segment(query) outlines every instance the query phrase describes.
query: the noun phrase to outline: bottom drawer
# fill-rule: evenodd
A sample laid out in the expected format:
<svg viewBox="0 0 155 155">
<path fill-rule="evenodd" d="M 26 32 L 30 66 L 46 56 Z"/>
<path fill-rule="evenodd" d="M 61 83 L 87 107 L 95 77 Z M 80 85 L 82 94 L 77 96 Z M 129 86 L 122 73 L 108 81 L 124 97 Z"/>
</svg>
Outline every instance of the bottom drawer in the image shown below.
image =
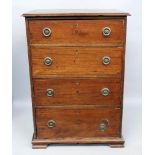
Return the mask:
<svg viewBox="0 0 155 155">
<path fill-rule="evenodd" d="M 73 138 L 77 138 L 106 137 L 111 137 L 120 136 L 121 114 L 121 109 L 117 108 L 104 108 L 98 107 L 94 108 L 90 107 L 86 109 L 74 108 L 62 108 L 58 107 L 60 108 L 48 108 L 50 109 L 42 108 L 37 108 L 36 111 L 36 118 L 37 134 L 37 138 L 44 139 L 56 139 Z"/>
</svg>

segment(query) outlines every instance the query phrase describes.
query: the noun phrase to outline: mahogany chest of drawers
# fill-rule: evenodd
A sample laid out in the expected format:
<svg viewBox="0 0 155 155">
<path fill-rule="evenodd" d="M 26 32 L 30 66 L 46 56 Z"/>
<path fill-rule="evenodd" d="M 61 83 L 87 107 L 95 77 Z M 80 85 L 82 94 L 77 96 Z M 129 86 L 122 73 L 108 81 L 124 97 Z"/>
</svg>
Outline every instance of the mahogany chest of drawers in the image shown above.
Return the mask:
<svg viewBox="0 0 155 155">
<path fill-rule="evenodd" d="M 72 143 L 77 144 L 92 143 L 98 143 L 107 144 L 112 147 L 123 147 L 124 143 L 121 132 L 122 130 L 123 93 L 124 73 L 126 26 L 128 13 L 115 11 L 93 10 L 53 10 L 49 11 L 34 11 L 23 14 L 26 20 L 26 25 L 28 45 L 29 66 L 30 72 L 32 99 L 34 130 L 32 142 L 33 148 L 46 148 L 47 144 L 58 143 L 68 144 Z"/>
</svg>

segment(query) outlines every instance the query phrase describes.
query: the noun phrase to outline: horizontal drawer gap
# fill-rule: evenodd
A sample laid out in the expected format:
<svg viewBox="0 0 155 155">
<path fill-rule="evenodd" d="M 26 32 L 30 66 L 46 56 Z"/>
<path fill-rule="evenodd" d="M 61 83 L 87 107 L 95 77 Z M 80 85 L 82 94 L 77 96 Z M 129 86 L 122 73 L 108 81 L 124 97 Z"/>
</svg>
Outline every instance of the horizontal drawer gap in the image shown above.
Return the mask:
<svg viewBox="0 0 155 155">
<path fill-rule="evenodd" d="M 122 105 L 113 106 L 109 105 L 103 105 L 105 106 L 101 105 L 95 105 L 91 104 L 93 105 L 62 105 L 48 106 L 35 106 L 32 108 L 42 108 L 40 109 L 45 108 L 56 108 L 60 109 L 58 108 L 63 109 L 61 108 L 66 109 L 87 109 L 100 108 L 104 108 L 102 109 L 107 108 L 121 109 L 122 107 Z"/>
<path fill-rule="evenodd" d="M 92 76 L 80 75 L 79 76 L 75 75 L 76 76 L 72 75 L 40 75 L 38 76 L 32 76 L 33 79 L 47 79 L 45 78 L 50 79 L 65 79 L 63 78 L 70 79 L 87 79 L 102 78 L 110 78 L 121 79 L 123 78 L 119 75 L 114 75 L 108 76 L 110 75 L 105 76 L 107 75 L 103 76 L 94 76 L 96 75 Z"/>
<path fill-rule="evenodd" d="M 30 46 L 35 47 L 125 47 L 121 45 L 123 44 L 122 43 L 120 44 L 115 44 L 111 43 L 113 44 L 30 44 Z"/>
</svg>

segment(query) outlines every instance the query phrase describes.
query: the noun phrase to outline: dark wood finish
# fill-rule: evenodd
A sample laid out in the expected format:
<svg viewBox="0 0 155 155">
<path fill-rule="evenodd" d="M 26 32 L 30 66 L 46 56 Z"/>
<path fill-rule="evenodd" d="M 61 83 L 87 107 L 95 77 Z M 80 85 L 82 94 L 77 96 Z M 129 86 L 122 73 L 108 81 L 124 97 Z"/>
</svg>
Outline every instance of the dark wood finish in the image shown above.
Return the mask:
<svg viewBox="0 0 155 155">
<path fill-rule="evenodd" d="M 29 21 L 25 20 L 26 26 L 26 33 L 27 37 L 28 51 L 29 66 L 29 73 L 31 88 L 31 97 L 33 101 L 33 96 L 34 96 L 33 92 L 33 88 L 32 75 L 31 61 L 31 57 L 30 46 L 29 47 L 30 41 L 29 43 L 30 39 L 28 27 L 28 22 Z M 36 126 L 35 121 L 36 123 L 35 118 L 36 118 L 35 115 L 35 110 L 34 105 L 32 102 L 32 107 L 33 121 L 34 132 L 33 137 L 36 138 Z"/>
<path fill-rule="evenodd" d="M 82 43 L 83 44 L 87 43 L 94 44 L 102 44 L 102 43 L 110 45 L 114 44 L 119 46 L 123 44 L 124 38 L 124 30 L 123 32 L 124 26 L 124 18 L 116 20 L 115 19 L 111 20 L 109 19 L 103 20 L 30 20 L 29 23 L 29 31 L 31 39 L 30 40 L 30 44 L 68 44 L 66 43 L 74 44 L 74 43 L 78 44 Z M 109 27 L 111 28 L 111 32 L 110 36 L 106 37 L 103 36 L 102 31 L 103 27 Z M 51 36 L 47 37 L 46 37 L 42 34 L 42 30 L 46 27 L 50 28 L 52 32 Z"/>
<path fill-rule="evenodd" d="M 47 144 L 103 144 L 108 145 L 113 148 L 124 147 L 124 139 L 121 137 L 105 137 L 99 138 L 101 137 L 97 138 L 95 137 L 87 138 L 82 138 L 84 137 L 79 138 L 75 137 L 77 138 L 71 138 L 59 139 L 61 138 L 57 139 L 40 139 L 34 138 L 34 137 L 33 135 L 32 143 L 32 147 L 36 149 L 36 148 L 39 149 L 45 148 L 49 145 Z"/>
<path fill-rule="evenodd" d="M 26 19 L 26 26 L 28 47 L 28 51 L 30 71 L 31 88 L 34 128 L 34 133 L 32 141 L 32 148 L 45 148 L 50 144 L 58 143 L 69 144 L 84 144 L 88 143 L 90 144 L 101 143 L 109 145 L 111 147 L 124 147 L 124 140 L 122 137 L 122 122 L 123 100 L 124 74 L 125 54 L 126 32 L 126 25 L 128 13 L 115 11 L 91 10 L 54 10 L 52 11 L 36 11 L 23 14 Z M 108 128 L 103 132 L 99 131 L 98 125 L 101 120 L 108 120 Z M 41 30 L 45 27 L 49 27 L 52 31 L 52 35 L 49 37 L 44 37 Z M 102 33 L 102 28 L 109 27 L 111 28 L 111 33 L 108 37 L 104 37 Z M 45 57 L 51 57 L 54 63 L 50 66 L 46 66 L 43 62 Z M 101 88 L 110 88 L 110 96 L 101 96 Z M 110 65 L 102 65 L 102 59 L 105 55 L 110 57 Z M 46 97 L 46 90 L 51 87 L 54 91 L 54 96 L 50 97 Z M 56 126 L 53 128 L 48 128 L 47 123 L 51 119 L 56 121 Z"/>
<path fill-rule="evenodd" d="M 91 138 L 79 138 L 81 139 L 74 138 L 70 139 L 72 138 L 64 139 L 49 139 L 51 140 L 43 139 L 37 139 L 33 138 L 32 143 L 32 148 L 35 149 L 45 149 L 48 145 L 49 144 L 103 144 L 108 145 L 112 148 L 120 148 L 124 147 L 124 139 L 122 138 L 113 137 L 101 138 L 103 139 L 99 138 L 94 138 L 95 137 Z"/>
<path fill-rule="evenodd" d="M 95 138 L 102 137 L 120 137 L 119 127 L 120 123 L 120 109 L 118 108 L 99 108 L 89 109 L 89 107 L 86 109 L 57 109 L 51 108 L 53 109 L 44 109 L 46 108 L 41 109 L 37 109 L 36 112 L 37 138 L 42 139 L 54 139 L 77 138 L 83 137 L 84 138 L 97 137 Z M 106 120 L 108 123 L 107 127 L 104 131 L 100 131 L 99 127 L 102 122 L 102 121 Z M 56 126 L 52 128 L 48 128 L 47 124 L 49 120 L 53 120 L 56 122 Z"/>
<path fill-rule="evenodd" d="M 114 48 L 73 48 L 69 47 L 49 48 L 36 48 L 32 47 L 31 49 L 32 61 L 32 73 L 33 77 L 39 78 L 40 77 L 51 77 L 54 75 L 58 76 L 59 75 L 70 75 L 69 77 L 73 76 L 77 76 L 81 77 L 81 75 L 92 76 L 103 76 L 108 75 L 108 76 L 112 75 L 116 75 L 116 74 L 121 77 L 122 68 L 121 67 L 122 61 L 123 49 L 122 47 Z M 51 57 L 53 61 L 53 64 L 49 66 L 44 65 L 44 59 L 47 57 Z M 102 59 L 105 55 L 106 56 L 110 57 L 110 64 L 106 65 L 102 64 Z"/>
<path fill-rule="evenodd" d="M 126 41 L 126 35 L 127 21 L 127 17 L 125 17 L 125 26 L 124 30 L 125 36 L 125 41 L 123 46 L 124 46 L 123 56 L 122 57 L 123 60 L 122 63 L 123 61 L 122 66 L 122 73 L 121 88 L 121 101 L 122 105 L 121 112 L 121 118 L 120 116 L 121 122 L 120 127 L 121 131 L 120 131 L 122 134 L 122 126 L 123 112 L 123 102 L 124 88 L 124 82 L 125 68 L 125 55 Z M 124 145 L 123 146 L 124 148 Z"/>
<path fill-rule="evenodd" d="M 120 99 L 121 93 L 120 94 L 121 87 L 120 80 L 118 79 L 104 79 L 102 78 L 98 79 L 94 78 L 96 79 L 59 79 L 49 80 L 45 79 L 41 80 L 34 80 L 34 94 L 35 94 L 34 98 L 34 102 L 36 106 L 41 106 L 62 105 L 79 105 L 77 104 L 84 105 L 105 105 L 109 106 L 114 105 L 118 105 L 122 104 Z M 109 96 L 102 96 L 101 91 L 103 88 L 107 88 L 111 91 L 110 92 Z M 50 88 L 54 90 L 54 96 L 50 97 L 49 98 L 46 94 L 46 90 Z"/>
</svg>

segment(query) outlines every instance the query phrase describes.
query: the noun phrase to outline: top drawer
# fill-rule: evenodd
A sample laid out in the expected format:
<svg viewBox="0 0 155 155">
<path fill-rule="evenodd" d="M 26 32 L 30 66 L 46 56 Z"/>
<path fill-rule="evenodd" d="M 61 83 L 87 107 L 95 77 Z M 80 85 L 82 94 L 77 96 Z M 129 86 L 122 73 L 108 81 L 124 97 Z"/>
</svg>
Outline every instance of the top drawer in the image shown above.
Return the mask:
<svg viewBox="0 0 155 155">
<path fill-rule="evenodd" d="M 125 40 L 125 23 L 124 19 L 105 19 L 103 20 L 29 20 L 28 29 L 29 27 L 30 44 L 57 44 L 57 46 L 62 46 L 62 45 L 66 46 L 68 44 L 75 44 L 75 46 L 82 44 L 90 45 L 93 44 L 105 45 L 110 46 L 122 46 Z"/>
</svg>

